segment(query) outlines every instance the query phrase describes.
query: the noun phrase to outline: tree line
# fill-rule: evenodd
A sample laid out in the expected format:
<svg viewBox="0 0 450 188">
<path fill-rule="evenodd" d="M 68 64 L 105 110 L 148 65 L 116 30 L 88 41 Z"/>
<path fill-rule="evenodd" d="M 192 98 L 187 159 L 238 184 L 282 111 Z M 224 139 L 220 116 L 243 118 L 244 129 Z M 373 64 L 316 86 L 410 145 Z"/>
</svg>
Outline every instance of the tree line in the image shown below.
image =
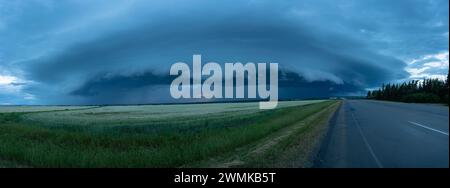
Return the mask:
<svg viewBox="0 0 450 188">
<path fill-rule="evenodd" d="M 395 84 L 384 84 L 377 90 L 367 92 L 367 98 L 372 99 L 380 100 L 399 101 L 403 102 L 426 103 L 449 103 L 449 75 L 447 75 L 447 80 L 434 79 L 430 78 L 421 80 L 413 80 L 406 82 Z"/>
</svg>

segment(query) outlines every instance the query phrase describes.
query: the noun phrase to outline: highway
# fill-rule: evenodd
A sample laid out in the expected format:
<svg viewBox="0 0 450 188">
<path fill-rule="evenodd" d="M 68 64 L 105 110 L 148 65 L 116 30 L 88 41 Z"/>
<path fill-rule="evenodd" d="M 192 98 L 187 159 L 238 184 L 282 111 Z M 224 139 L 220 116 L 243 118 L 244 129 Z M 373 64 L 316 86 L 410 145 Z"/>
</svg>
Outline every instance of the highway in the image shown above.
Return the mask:
<svg viewBox="0 0 450 188">
<path fill-rule="evenodd" d="M 315 163 L 315 167 L 330 168 L 427 168 L 449 168 L 449 110 L 447 106 L 428 104 L 412 104 L 382 101 L 364 100 L 343 100 L 343 103 L 331 120 L 328 133 L 322 145 Z"/>
</svg>

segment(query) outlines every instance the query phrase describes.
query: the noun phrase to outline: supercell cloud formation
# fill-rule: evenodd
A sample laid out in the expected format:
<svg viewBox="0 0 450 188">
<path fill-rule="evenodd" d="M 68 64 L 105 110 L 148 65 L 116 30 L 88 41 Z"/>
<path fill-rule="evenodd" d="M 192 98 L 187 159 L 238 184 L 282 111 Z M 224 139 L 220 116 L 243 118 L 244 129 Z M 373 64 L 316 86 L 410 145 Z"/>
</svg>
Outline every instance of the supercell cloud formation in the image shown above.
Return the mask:
<svg viewBox="0 0 450 188">
<path fill-rule="evenodd" d="M 449 42 L 448 0 L 338 0 L 284 1 L 254 0 L 224 1 L 180 1 L 109 0 L 87 1 L 32 0 L 2 1 L 0 3 L 0 104 L 108 104 L 172 102 L 168 86 L 173 78 L 169 76 L 169 69 L 172 64 L 180 61 L 192 64 L 192 54 L 202 54 L 203 63 L 211 61 L 222 63 L 232 62 L 280 63 L 280 98 L 303 98 L 348 95 L 360 95 L 384 82 L 394 82 L 427 77 L 444 78 L 448 72 Z"/>
</svg>

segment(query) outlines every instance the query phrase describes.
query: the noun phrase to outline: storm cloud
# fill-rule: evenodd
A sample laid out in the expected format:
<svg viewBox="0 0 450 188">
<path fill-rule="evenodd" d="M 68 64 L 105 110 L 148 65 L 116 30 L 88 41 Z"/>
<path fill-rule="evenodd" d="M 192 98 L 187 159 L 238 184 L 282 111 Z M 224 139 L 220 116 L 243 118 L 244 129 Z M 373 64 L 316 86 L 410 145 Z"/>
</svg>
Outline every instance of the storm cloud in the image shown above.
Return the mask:
<svg viewBox="0 0 450 188">
<path fill-rule="evenodd" d="M 212 61 L 220 64 L 238 62 L 279 63 L 283 75 L 280 74 L 280 98 L 304 98 L 349 95 L 360 95 L 384 82 L 392 82 L 429 76 L 444 75 L 448 69 L 448 0 L 400 0 L 396 1 L 380 0 L 265 1 L 246 0 L 238 1 L 121 1 L 64 1 L 38 0 L 32 1 L 8 1 L 0 3 L 0 70 L 0 76 L 14 77 L 15 81 L 0 82 L 0 88 L 7 88 L 0 92 L 0 103 L 48 104 L 149 103 L 170 102 L 169 87 L 172 78 L 168 75 L 170 66 L 177 62 L 192 63 L 192 54 L 202 54 L 203 63 Z M 420 74 L 424 66 L 427 72 Z"/>
</svg>

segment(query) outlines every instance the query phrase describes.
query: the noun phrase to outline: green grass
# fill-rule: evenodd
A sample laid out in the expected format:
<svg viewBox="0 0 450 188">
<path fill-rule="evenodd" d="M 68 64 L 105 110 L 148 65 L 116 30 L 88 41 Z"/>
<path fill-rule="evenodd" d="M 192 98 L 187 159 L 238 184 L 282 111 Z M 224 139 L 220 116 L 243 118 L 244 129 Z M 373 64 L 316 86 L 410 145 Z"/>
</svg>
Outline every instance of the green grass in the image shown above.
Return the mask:
<svg viewBox="0 0 450 188">
<path fill-rule="evenodd" d="M 328 129 L 328 121 L 334 113 L 338 107 L 339 103 L 331 105 L 326 109 L 306 119 L 301 123 L 292 125 L 292 129 L 287 130 L 291 133 L 285 137 L 287 138 L 281 140 L 262 154 L 247 157 L 248 164 L 245 166 L 254 167 L 309 167 L 313 166 L 314 158 L 319 149 L 319 146 Z"/>
<path fill-rule="evenodd" d="M 0 159 L 9 166 L 17 165 L 35 167 L 166 167 L 195 166 L 196 163 L 228 153 L 232 153 L 237 148 L 257 143 L 282 129 L 290 126 L 310 116 L 335 103 L 334 101 L 328 101 L 298 106 L 292 106 L 266 111 L 258 111 L 251 113 L 237 113 L 229 112 L 233 115 L 220 113 L 213 115 L 198 115 L 185 119 L 182 124 L 175 120 L 167 119 L 158 123 L 143 124 L 139 122 L 116 124 L 112 126 L 101 123 L 91 123 L 78 126 L 74 123 L 59 126 L 55 124 L 47 125 L 49 121 L 42 121 L 30 120 L 30 114 L 25 112 L 17 113 L 0 113 Z M 45 115 L 51 116 L 52 112 Z M 84 110 L 77 110 L 78 113 Z"/>
<path fill-rule="evenodd" d="M 174 124 L 178 125 L 197 124 L 195 121 L 201 121 L 205 119 L 209 120 L 214 119 L 225 120 L 259 112 L 258 106 L 258 102 L 250 102 L 246 103 L 223 103 L 201 104 L 165 105 L 149 105 L 127 106 L 106 106 L 98 108 L 93 108 L 85 110 L 74 110 L 58 111 L 47 113 L 27 113 L 22 118 L 33 123 L 40 123 L 46 126 L 96 126 L 100 125 L 109 127 L 114 126 L 142 125 L 147 126 Z M 323 100 L 309 100 L 305 101 L 279 101 L 278 108 L 290 107 L 323 102 Z M 10 111 L 16 110 L 13 106 Z"/>
</svg>

